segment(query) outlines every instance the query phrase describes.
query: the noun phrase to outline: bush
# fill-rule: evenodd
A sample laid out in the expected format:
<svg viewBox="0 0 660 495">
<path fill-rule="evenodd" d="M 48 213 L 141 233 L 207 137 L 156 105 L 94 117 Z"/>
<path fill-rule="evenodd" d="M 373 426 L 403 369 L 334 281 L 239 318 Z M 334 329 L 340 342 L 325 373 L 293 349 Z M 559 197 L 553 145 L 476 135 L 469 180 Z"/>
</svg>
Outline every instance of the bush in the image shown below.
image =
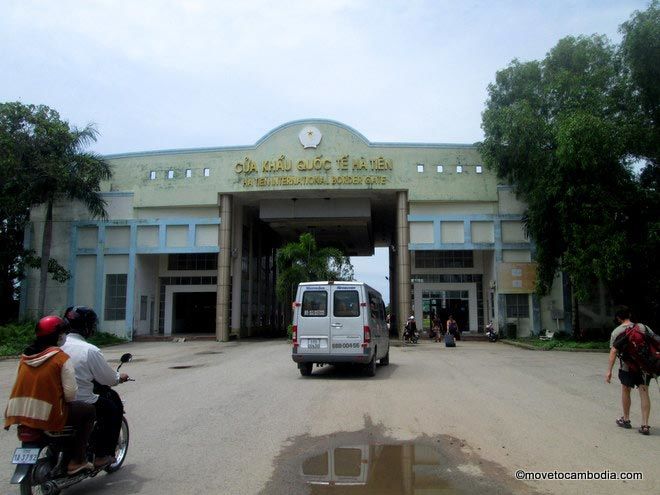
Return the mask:
<svg viewBox="0 0 660 495">
<path fill-rule="evenodd" d="M 520 338 L 516 341 L 531 345 L 537 348 L 546 350 L 559 349 L 609 349 L 609 341 L 603 341 L 577 342 L 574 340 L 570 339 L 567 334 L 563 334 L 560 339 L 544 340 L 540 340 L 534 337 Z M 556 333 L 554 337 L 558 337 Z"/>
<path fill-rule="evenodd" d="M 581 330 L 579 338 L 580 341 L 609 341 L 610 336 L 613 328 L 603 327 L 598 327 L 596 328 L 585 328 Z"/>
<path fill-rule="evenodd" d="M 0 356 L 16 356 L 22 354 L 25 348 L 32 343 L 35 337 L 34 328 L 35 330 L 35 322 L 29 321 L 9 324 L 0 327 Z M 96 332 L 89 340 L 89 342 L 99 347 L 116 344 L 125 343 L 126 340 L 105 332 Z"/>
<path fill-rule="evenodd" d="M 88 339 L 87 338 L 88 342 L 98 347 L 117 344 L 125 343 L 127 341 L 113 334 L 97 331 L 96 331 L 93 336 Z"/>
<path fill-rule="evenodd" d="M 287 328 L 287 336 L 288 340 L 292 340 L 293 325 L 291 324 L 289 324 Z"/>
<path fill-rule="evenodd" d="M 0 356 L 11 356 L 20 355 L 27 346 L 34 340 L 35 334 L 35 323 L 30 321 L 8 324 L 0 327 Z"/>
</svg>

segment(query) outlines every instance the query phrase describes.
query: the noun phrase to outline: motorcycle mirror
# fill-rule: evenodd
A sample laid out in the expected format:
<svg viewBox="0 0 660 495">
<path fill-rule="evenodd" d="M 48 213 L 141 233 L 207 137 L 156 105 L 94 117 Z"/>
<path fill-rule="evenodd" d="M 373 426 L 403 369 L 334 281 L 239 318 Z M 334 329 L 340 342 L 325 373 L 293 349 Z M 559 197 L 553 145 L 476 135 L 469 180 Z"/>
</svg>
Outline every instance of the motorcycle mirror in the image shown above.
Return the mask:
<svg viewBox="0 0 660 495">
<path fill-rule="evenodd" d="M 122 355 L 120 359 L 121 363 L 125 363 L 131 361 L 132 357 L 132 354 L 130 353 L 126 353 Z"/>
</svg>

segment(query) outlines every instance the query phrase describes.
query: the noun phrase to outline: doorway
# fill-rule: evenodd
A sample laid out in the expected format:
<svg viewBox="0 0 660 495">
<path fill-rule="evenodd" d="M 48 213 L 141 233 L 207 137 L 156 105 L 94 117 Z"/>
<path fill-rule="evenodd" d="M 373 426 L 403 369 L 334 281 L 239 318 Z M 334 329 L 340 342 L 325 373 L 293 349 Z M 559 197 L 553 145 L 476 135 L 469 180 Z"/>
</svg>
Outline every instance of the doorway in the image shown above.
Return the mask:
<svg viewBox="0 0 660 495">
<path fill-rule="evenodd" d="M 217 286 L 211 285 L 167 285 L 165 289 L 164 322 L 164 335 L 171 335 L 175 333 L 215 333 L 215 319 Z"/>
<path fill-rule="evenodd" d="M 173 313 L 172 332 L 177 334 L 184 333 L 215 333 L 216 295 L 214 292 L 190 292 L 188 293 L 174 293 L 173 298 Z"/>
<path fill-rule="evenodd" d="M 442 323 L 443 330 L 446 331 L 446 321 L 451 314 L 456 321 L 461 332 L 470 331 L 470 299 L 468 290 L 441 290 L 437 291 L 422 291 L 422 298 L 423 322 L 424 329 L 430 329 L 432 318 L 437 315 Z"/>
</svg>

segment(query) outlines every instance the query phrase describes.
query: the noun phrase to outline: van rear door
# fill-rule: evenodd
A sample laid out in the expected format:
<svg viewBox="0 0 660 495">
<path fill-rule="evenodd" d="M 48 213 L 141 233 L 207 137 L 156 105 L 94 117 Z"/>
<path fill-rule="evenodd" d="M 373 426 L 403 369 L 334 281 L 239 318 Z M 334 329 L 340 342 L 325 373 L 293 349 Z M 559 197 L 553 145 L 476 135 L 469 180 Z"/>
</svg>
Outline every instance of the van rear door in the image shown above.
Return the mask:
<svg viewBox="0 0 660 495">
<path fill-rule="evenodd" d="M 360 297 L 362 286 L 330 285 L 332 298 L 330 323 L 331 341 L 330 350 L 332 354 L 339 355 L 361 354 L 364 334 L 364 316 L 363 297 Z"/>
<path fill-rule="evenodd" d="M 330 317 L 329 304 L 330 296 L 328 286 L 311 286 L 299 285 L 300 292 L 298 300 L 301 305 L 299 309 L 297 323 L 299 347 L 299 352 L 307 354 L 318 353 L 327 354 L 330 350 Z"/>
</svg>

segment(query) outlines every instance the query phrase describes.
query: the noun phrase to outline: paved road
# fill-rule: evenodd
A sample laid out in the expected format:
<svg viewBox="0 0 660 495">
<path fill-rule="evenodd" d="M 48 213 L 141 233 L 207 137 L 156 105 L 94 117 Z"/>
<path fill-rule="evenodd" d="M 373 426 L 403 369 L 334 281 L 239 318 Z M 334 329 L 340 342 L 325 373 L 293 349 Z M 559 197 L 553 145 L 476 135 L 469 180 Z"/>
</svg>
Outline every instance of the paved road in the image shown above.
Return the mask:
<svg viewBox="0 0 660 495">
<path fill-rule="evenodd" d="M 349 445 L 371 445 L 365 465 L 382 465 L 369 471 L 370 478 L 387 476 L 395 471 L 403 478 L 389 482 L 390 494 L 404 491 L 391 486 L 416 486 L 424 480 L 429 493 L 659 493 L 660 409 L 657 386 L 652 384 L 652 437 L 615 427 L 620 392 L 618 384 L 605 385 L 603 378 L 607 354 L 526 351 L 501 344 L 467 342 L 452 350 L 430 343 L 391 350 L 391 365 L 379 368 L 376 378 L 367 378 L 353 370 L 317 369 L 311 378 L 301 378 L 289 356 L 290 347 L 283 341 L 225 343 L 204 342 L 128 344 L 104 349 L 107 359 L 117 359 L 124 352 L 132 352 L 136 359 L 125 370 L 138 380 L 120 386 L 131 428 L 131 443 L 126 464 L 117 474 L 90 479 L 64 493 L 72 494 L 258 494 L 321 493 L 301 482 L 301 463 L 311 456 L 323 456 L 328 449 Z M 644 481 L 515 481 L 516 469 L 531 471 L 642 471 Z M 16 445 L 15 430 L 0 433 L 0 493 L 18 493 L 7 482 L 11 474 L 10 455 Z M 0 361 L 0 404 L 4 407 L 13 378 L 16 361 Z M 632 424 L 640 423 L 638 396 L 634 396 Z M 394 455 L 396 470 L 388 469 Z M 406 472 L 401 463 L 414 467 Z"/>
</svg>

